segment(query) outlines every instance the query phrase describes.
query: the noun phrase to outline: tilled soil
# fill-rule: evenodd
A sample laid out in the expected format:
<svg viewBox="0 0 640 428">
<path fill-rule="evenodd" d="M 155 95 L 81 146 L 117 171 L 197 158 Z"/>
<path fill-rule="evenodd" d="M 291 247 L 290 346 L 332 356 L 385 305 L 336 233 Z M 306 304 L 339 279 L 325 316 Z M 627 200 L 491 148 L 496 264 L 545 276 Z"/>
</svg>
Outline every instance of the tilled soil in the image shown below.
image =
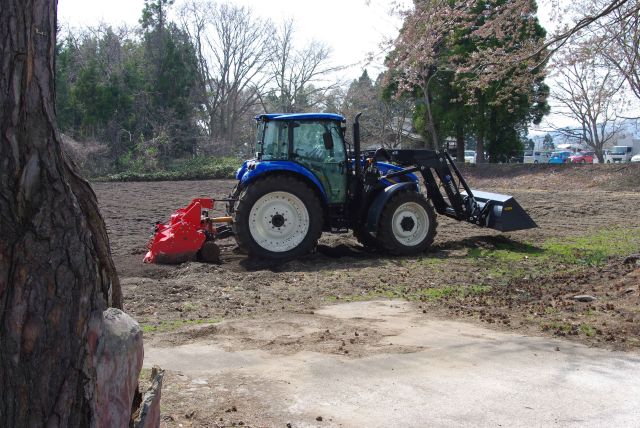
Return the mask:
<svg viewBox="0 0 640 428">
<path fill-rule="evenodd" d="M 436 240 L 431 250 L 420 257 L 395 257 L 365 251 L 350 234 L 324 234 L 315 253 L 287 263 L 269 263 L 250 259 L 238 253 L 233 239 L 221 240 L 222 264 L 189 262 L 176 266 L 143 264 L 142 259 L 155 221 L 166 221 L 173 211 L 198 196 L 225 197 L 236 183 L 230 180 L 141 183 L 94 183 L 108 228 L 114 259 L 121 278 L 125 309 L 147 327 L 148 333 L 172 330 L 179 325 L 283 311 L 308 312 L 329 302 L 385 296 L 414 298 L 425 313 L 474 319 L 507 328 L 527 328 L 537 332 L 573 336 L 579 340 L 622 348 L 638 345 L 639 325 L 638 261 L 629 254 L 607 260 L 604 266 L 585 266 L 567 271 L 529 272 L 526 259 L 514 264 L 513 270 L 522 272 L 522 276 L 496 275 L 489 261 L 470 258 L 469 251 L 508 246 L 530 246 L 549 240 L 585 236 L 599 231 L 619 228 L 637 233 L 640 226 L 640 192 L 612 191 L 592 189 L 582 191 L 494 188 L 491 183 L 501 184 L 502 179 L 476 176 L 469 179 L 473 188 L 480 181 L 483 189 L 513 195 L 539 225 L 536 229 L 503 234 L 439 216 Z M 430 288 L 469 286 L 493 286 L 490 292 L 477 295 L 445 295 L 438 299 L 416 298 L 415 292 Z M 574 328 L 557 331 L 558 311 L 566 312 L 568 323 L 580 313 L 587 312 L 597 334 L 576 336 Z M 597 300 L 586 303 L 577 302 L 571 297 L 581 294 L 593 295 Z M 544 176 L 533 172 L 528 182 L 544 182 Z M 146 334 L 153 341 L 154 334 Z"/>
<path fill-rule="evenodd" d="M 640 347 L 640 246 L 592 264 L 568 265 L 549 259 L 549 269 L 527 255 L 508 261 L 473 256 L 505 247 L 523 254 L 541 252 L 545 242 L 571 240 L 613 230 L 640 235 L 640 165 L 597 166 L 562 168 L 467 167 L 464 171 L 472 188 L 513 195 L 539 225 L 536 229 L 503 234 L 439 216 L 436 240 L 429 252 L 416 257 L 396 257 L 365 251 L 350 234 L 323 235 L 315 253 L 286 263 L 270 263 L 252 260 L 237 252 L 233 238 L 221 241 L 221 264 L 190 262 L 175 266 L 142 264 L 146 244 L 157 221 L 166 222 L 173 211 L 188 204 L 193 197 L 225 198 L 236 183 L 230 180 L 140 183 L 94 183 L 109 233 L 113 255 L 122 282 L 125 310 L 136 318 L 145 330 L 145 344 L 162 346 L 184 344 L 219 337 L 234 337 L 234 333 L 216 325 L 220 320 L 267 317 L 274 323 L 282 313 L 311 314 L 318 308 L 334 302 L 388 298 L 410 299 L 417 314 L 480 323 L 486 326 L 536 335 L 550 335 L 612 349 L 637 351 Z M 283 333 L 270 338 L 244 338 L 243 347 L 278 353 L 293 353 L 303 350 L 341 354 L 358 359 L 358 342 L 379 340 L 372 331 L 343 345 L 343 335 L 338 328 L 325 334 L 313 332 L 291 343 Z M 580 302 L 574 296 L 589 295 L 592 301 Z M 411 352 L 393 348 L 384 352 Z"/>
</svg>

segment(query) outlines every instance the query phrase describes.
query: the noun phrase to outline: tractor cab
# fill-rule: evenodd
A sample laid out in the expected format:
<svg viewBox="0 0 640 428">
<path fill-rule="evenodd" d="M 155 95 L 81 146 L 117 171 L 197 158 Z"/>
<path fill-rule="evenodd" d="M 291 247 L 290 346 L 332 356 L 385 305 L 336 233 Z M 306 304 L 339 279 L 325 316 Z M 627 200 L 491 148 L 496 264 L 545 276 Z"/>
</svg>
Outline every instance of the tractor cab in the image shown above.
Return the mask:
<svg viewBox="0 0 640 428">
<path fill-rule="evenodd" d="M 301 173 L 301 168 L 305 169 L 314 176 L 309 178 L 320 183 L 327 203 L 332 204 L 340 204 L 345 202 L 347 187 L 347 152 L 344 139 L 343 124 L 345 120 L 342 116 L 334 114 L 265 114 L 256 117 L 257 125 L 256 159 L 257 163 L 268 163 L 282 168 L 285 164 L 281 162 L 288 162 L 288 168 L 295 173 Z"/>
</svg>

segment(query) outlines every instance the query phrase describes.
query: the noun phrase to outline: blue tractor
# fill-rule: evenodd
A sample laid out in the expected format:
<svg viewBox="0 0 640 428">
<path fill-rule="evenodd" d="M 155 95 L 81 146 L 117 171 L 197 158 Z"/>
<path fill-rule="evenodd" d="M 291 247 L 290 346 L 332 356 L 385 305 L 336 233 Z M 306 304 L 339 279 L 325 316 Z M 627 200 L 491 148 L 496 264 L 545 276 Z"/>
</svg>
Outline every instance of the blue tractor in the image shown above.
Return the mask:
<svg viewBox="0 0 640 428">
<path fill-rule="evenodd" d="M 388 150 L 361 151 L 358 114 L 353 127 L 352 148 L 345 140 L 345 118 L 335 114 L 312 113 L 308 114 L 263 114 L 256 117 L 257 126 L 256 157 L 243 163 L 237 174 L 238 183 L 228 201 L 228 213 L 232 220 L 231 228 L 225 236 L 234 235 L 240 248 L 252 256 L 269 259 L 290 259 L 313 251 L 322 232 L 341 233 L 351 231 L 365 247 L 400 255 L 418 254 L 426 250 L 433 242 L 436 231 L 436 212 L 455 219 L 503 231 L 510 231 L 536 227 L 535 223 L 511 196 L 471 190 L 447 152 L 427 150 Z"/>
</svg>

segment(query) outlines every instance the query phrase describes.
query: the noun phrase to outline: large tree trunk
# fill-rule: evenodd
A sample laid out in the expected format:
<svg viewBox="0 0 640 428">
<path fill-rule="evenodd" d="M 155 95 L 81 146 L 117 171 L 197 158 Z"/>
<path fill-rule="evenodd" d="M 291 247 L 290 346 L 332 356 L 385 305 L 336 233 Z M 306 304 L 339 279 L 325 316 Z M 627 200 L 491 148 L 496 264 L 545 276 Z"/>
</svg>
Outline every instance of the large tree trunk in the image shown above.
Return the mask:
<svg viewBox="0 0 640 428">
<path fill-rule="evenodd" d="M 478 104 L 478 121 L 476 125 L 476 137 L 477 141 L 476 148 L 476 163 L 484 163 L 486 159 L 485 158 L 484 153 L 485 147 L 484 147 L 486 131 L 485 118 L 485 102 L 484 97 L 480 91 L 476 91 L 476 97 Z"/>
<path fill-rule="evenodd" d="M 0 344 L 0 420 L 3 426 L 96 426 L 96 341 L 102 330 L 102 315 L 107 306 L 121 307 L 120 287 L 110 254 L 106 228 L 98 210 L 96 197 L 89 184 L 78 176 L 64 158 L 55 124 L 54 99 L 54 60 L 56 33 L 56 0 L 0 0 Z"/>
<path fill-rule="evenodd" d="M 426 108 L 425 115 L 429 137 L 426 141 L 426 148 L 430 150 L 435 150 L 440 149 L 440 142 L 438 141 L 438 137 L 435 125 L 433 118 L 431 107 L 431 103 L 430 94 L 427 92 L 429 87 L 428 82 L 423 88 L 424 94 L 423 99 Z"/>
</svg>

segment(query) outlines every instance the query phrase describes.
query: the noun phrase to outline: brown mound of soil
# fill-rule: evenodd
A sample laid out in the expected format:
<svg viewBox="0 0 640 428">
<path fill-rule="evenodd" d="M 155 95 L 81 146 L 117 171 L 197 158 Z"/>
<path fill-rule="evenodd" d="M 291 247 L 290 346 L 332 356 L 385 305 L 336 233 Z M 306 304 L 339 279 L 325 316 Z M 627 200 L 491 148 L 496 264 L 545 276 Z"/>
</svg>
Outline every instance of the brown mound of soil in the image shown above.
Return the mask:
<svg viewBox="0 0 640 428">
<path fill-rule="evenodd" d="M 617 191 L 640 191 L 640 163 L 627 164 L 589 164 L 585 165 L 575 164 L 561 165 L 539 164 L 488 164 L 466 165 L 461 166 L 461 170 L 465 178 L 475 187 L 488 183 L 499 188 L 553 190 L 572 190 L 593 189 Z"/>
</svg>

